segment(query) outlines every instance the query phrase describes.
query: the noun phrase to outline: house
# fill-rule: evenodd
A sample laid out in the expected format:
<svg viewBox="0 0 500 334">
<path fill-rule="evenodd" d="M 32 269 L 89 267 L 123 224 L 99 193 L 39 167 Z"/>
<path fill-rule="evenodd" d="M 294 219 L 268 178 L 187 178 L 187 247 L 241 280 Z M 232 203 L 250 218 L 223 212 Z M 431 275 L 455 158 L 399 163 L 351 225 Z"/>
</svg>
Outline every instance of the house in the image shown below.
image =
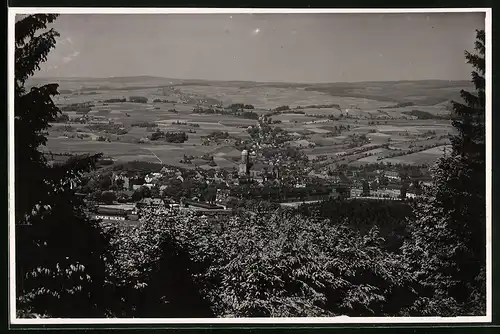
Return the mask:
<svg viewBox="0 0 500 334">
<path fill-rule="evenodd" d="M 230 214 L 232 210 L 223 205 L 217 204 L 213 204 L 191 200 L 185 200 L 180 207 L 181 210 L 188 211 L 195 213 L 198 215 L 211 216 L 211 217 L 226 216 Z"/>
<path fill-rule="evenodd" d="M 357 177 L 359 173 L 358 171 L 350 169 L 351 170 L 348 170 L 344 172 L 340 172 L 339 175 L 343 175 L 347 177 Z"/>
<path fill-rule="evenodd" d="M 261 162 L 255 162 L 251 167 L 251 168 L 249 171 L 250 177 L 255 178 L 262 176 L 264 174 L 270 170 L 269 166 L 268 165 Z"/>
<path fill-rule="evenodd" d="M 162 167 L 161 172 L 161 174 L 167 175 L 170 174 L 174 174 L 177 170 L 172 168 Z"/>
<path fill-rule="evenodd" d="M 125 189 L 129 189 L 130 187 L 130 180 L 126 175 L 125 173 L 113 173 L 112 180 L 113 184 L 116 185 L 121 182 L 122 184 L 122 188 Z"/>
<path fill-rule="evenodd" d="M 136 205 L 139 207 L 157 207 L 164 206 L 164 203 L 162 199 L 156 198 L 144 198 Z"/>
<path fill-rule="evenodd" d="M 117 222 L 134 221 L 138 220 L 137 210 L 133 207 L 117 206 L 99 206 L 96 213 L 92 216 L 96 219 L 100 219 L 104 221 L 111 222 Z"/>
<path fill-rule="evenodd" d="M 385 175 L 388 179 L 395 180 L 399 181 L 401 179 L 398 172 L 394 171 L 387 171 L 386 170 Z"/>
<path fill-rule="evenodd" d="M 224 202 L 229 198 L 230 192 L 228 189 L 217 189 L 216 200 L 214 200 L 218 203 Z"/>
<path fill-rule="evenodd" d="M 144 179 L 140 177 L 136 176 L 129 178 L 129 190 L 136 190 L 140 188 L 144 183 Z"/>
<path fill-rule="evenodd" d="M 159 173 L 154 172 L 156 173 L 151 173 L 145 176 L 144 181 L 145 179 L 145 183 L 152 184 L 156 182 L 162 175 L 163 174 Z"/>
<path fill-rule="evenodd" d="M 361 190 L 363 189 L 355 188 L 353 190 L 352 188 L 350 193 L 352 197 L 359 197 L 361 196 L 363 191 Z"/>
<path fill-rule="evenodd" d="M 348 184 L 341 182 L 339 183 L 334 185 L 332 190 L 329 196 L 331 198 L 342 199 L 351 197 L 351 188 Z"/>
</svg>

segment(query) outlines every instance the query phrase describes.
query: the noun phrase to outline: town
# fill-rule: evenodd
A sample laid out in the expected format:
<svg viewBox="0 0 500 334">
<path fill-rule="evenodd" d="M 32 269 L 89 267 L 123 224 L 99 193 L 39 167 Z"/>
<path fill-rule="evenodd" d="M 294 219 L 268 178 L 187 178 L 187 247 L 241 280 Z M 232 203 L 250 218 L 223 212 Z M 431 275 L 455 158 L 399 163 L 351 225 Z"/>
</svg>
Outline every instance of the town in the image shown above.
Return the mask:
<svg viewBox="0 0 500 334">
<path fill-rule="evenodd" d="M 217 220 L 221 216 L 230 214 L 232 208 L 237 207 L 241 200 L 260 200 L 276 202 L 283 206 L 297 206 L 304 203 L 318 202 L 332 198 L 342 200 L 369 199 L 404 200 L 414 198 L 421 195 L 423 186 L 429 185 L 430 175 L 425 165 L 415 167 L 378 165 L 363 169 L 344 168 L 324 174 L 317 174 L 313 171 L 299 175 L 294 175 L 292 184 L 279 174 L 281 169 L 283 174 L 291 172 L 285 167 L 272 166 L 272 162 L 258 162 L 254 155 L 243 149 L 239 169 L 218 171 L 199 168 L 192 170 L 152 163 L 134 161 L 126 164 L 109 167 L 105 166 L 90 174 L 80 193 L 91 206 L 93 217 L 108 222 L 116 222 L 127 224 L 138 222 L 143 207 L 170 210 L 188 210 L 202 216 L 210 216 Z M 111 158 L 102 158 L 101 163 L 113 162 Z M 298 167 L 302 170 L 307 170 L 307 163 Z"/>
<path fill-rule="evenodd" d="M 215 219 L 228 215 L 245 200 L 268 201 L 287 207 L 331 199 L 345 200 L 368 199 L 406 200 L 421 196 L 423 187 L 430 184 L 431 178 L 428 165 L 407 165 L 376 162 L 359 166 L 338 163 L 334 168 L 322 168 L 313 162 L 327 161 L 328 157 L 316 157 L 312 163 L 299 147 L 287 145 L 287 133 L 274 125 L 270 116 L 259 116 L 256 125 L 248 128 L 250 140 L 240 141 L 234 146 L 241 148 L 239 160 L 236 167 L 223 169 L 189 168 L 142 161 L 132 161 L 124 163 L 115 163 L 114 157 L 101 157 L 100 162 L 101 167 L 88 175 L 80 193 L 89 204 L 92 217 L 108 222 L 117 222 L 121 224 L 137 224 L 141 215 L 141 208 L 153 208 L 167 210 L 188 210 L 202 216 L 209 216 Z M 72 155 L 57 153 L 46 153 L 48 160 L 56 163 L 67 159 Z M 370 145 L 355 148 L 353 154 L 389 145 L 383 144 L 378 146 Z M 194 159 L 184 155 L 184 161 Z M 207 160 L 213 161 L 213 157 L 207 156 Z"/>
</svg>

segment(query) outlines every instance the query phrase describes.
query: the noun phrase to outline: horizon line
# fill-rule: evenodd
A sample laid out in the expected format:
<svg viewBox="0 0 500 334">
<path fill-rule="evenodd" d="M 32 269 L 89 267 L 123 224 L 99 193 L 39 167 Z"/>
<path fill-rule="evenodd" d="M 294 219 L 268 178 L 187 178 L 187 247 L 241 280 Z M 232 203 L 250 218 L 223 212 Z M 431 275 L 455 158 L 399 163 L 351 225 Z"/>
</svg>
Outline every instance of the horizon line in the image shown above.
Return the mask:
<svg viewBox="0 0 500 334">
<path fill-rule="evenodd" d="M 129 79 L 138 78 L 153 79 L 170 80 L 187 81 L 210 82 L 235 82 L 261 84 L 280 84 L 303 85 L 341 84 L 372 83 L 379 83 L 381 82 L 386 83 L 409 82 L 427 82 L 431 81 L 438 82 L 473 82 L 469 79 L 440 79 L 434 78 L 410 80 L 406 79 L 398 80 L 377 80 L 355 81 L 339 81 L 309 82 L 287 81 L 260 81 L 252 80 L 230 79 L 217 79 L 195 78 L 174 78 L 150 75 L 126 75 L 122 76 L 90 77 L 80 76 L 63 76 L 59 77 L 55 76 L 42 76 L 32 77 L 28 79 L 51 80 L 95 80 L 118 79 Z"/>
</svg>

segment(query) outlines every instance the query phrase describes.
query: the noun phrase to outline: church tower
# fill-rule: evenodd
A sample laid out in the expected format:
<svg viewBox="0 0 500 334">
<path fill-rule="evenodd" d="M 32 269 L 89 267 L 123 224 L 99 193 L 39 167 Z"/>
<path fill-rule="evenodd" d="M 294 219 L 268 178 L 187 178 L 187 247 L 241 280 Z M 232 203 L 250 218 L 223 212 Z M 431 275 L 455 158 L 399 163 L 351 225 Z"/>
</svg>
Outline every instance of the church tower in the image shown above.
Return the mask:
<svg viewBox="0 0 500 334">
<path fill-rule="evenodd" d="M 248 176 L 249 174 L 249 155 L 247 150 L 243 150 L 241 153 L 241 160 L 239 166 L 239 176 Z"/>
</svg>

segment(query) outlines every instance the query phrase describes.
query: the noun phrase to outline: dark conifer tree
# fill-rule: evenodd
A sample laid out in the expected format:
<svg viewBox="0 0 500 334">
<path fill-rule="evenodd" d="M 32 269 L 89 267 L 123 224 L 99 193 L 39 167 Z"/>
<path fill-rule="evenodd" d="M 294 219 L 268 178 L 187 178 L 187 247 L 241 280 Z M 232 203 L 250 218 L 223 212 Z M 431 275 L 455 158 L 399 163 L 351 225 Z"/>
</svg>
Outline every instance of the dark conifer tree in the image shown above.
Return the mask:
<svg viewBox="0 0 500 334">
<path fill-rule="evenodd" d="M 409 223 L 413 239 L 402 248 L 408 257 L 408 261 L 414 269 L 416 282 L 420 282 L 420 296 L 410 313 L 422 315 L 479 315 L 485 313 L 485 276 L 486 242 L 485 229 L 486 223 L 485 106 L 485 32 L 477 30 L 477 39 L 475 43 L 475 53 L 465 52 L 466 61 L 473 66 L 472 79 L 476 92 L 460 91 L 464 103 L 452 102 L 455 118 L 453 125 L 456 131 L 451 138 L 452 152 L 440 159 L 433 169 L 433 185 L 427 189 L 428 200 L 416 204 L 415 213 L 416 219 Z"/>
<path fill-rule="evenodd" d="M 28 78 L 33 75 L 55 45 L 58 34 L 54 29 L 47 29 L 47 25 L 53 22 L 58 15 L 29 15 L 16 22 L 15 27 L 15 189 L 16 257 L 16 291 L 18 316 L 25 316 L 30 313 L 54 317 L 95 317 L 104 315 L 103 290 L 105 283 L 105 259 L 107 251 L 108 238 L 97 222 L 89 219 L 85 211 L 84 203 L 74 194 L 83 173 L 93 168 L 99 155 L 73 157 L 63 164 L 49 165 L 40 148 L 47 143 L 47 128 L 61 113 L 51 98 L 58 93 L 58 84 L 50 84 L 26 90 L 25 85 Z"/>
</svg>

